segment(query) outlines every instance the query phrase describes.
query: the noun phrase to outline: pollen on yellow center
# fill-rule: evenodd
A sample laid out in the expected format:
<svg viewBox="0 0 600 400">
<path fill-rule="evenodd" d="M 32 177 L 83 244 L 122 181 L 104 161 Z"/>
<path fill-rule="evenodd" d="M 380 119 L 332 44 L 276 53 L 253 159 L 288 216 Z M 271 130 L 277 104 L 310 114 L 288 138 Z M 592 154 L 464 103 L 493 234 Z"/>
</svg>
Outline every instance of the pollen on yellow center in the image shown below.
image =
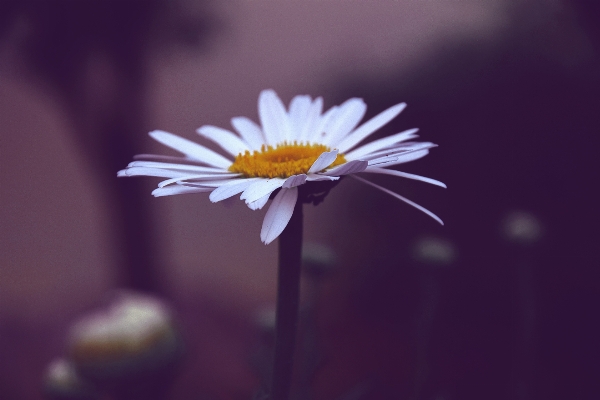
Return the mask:
<svg viewBox="0 0 600 400">
<path fill-rule="evenodd" d="M 280 178 L 286 178 L 294 175 L 307 173 L 312 165 L 322 153 L 330 151 L 330 148 L 321 144 L 305 144 L 295 142 L 292 144 L 286 142 L 279 144 L 275 147 L 263 145 L 260 151 L 256 151 L 252 152 L 248 151 L 235 157 L 233 164 L 229 167 L 229 171 L 242 174 L 247 177 Z M 331 167 L 343 164 L 347 161 L 342 154 L 338 154 Z"/>
</svg>

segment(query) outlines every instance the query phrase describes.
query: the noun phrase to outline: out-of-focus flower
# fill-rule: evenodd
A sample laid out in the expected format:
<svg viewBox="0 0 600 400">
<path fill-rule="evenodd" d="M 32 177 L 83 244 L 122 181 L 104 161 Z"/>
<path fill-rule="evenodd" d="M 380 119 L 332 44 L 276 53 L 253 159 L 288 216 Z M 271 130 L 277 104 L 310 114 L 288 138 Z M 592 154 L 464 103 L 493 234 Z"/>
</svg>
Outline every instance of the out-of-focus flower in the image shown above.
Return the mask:
<svg viewBox="0 0 600 400">
<path fill-rule="evenodd" d="M 172 157 L 149 155 L 141 155 L 124 170 L 119 171 L 118 176 L 153 176 L 166 178 L 153 193 L 154 197 L 187 193 L 210 192 L 209 198 L 214 203 L 241 193 L 240 198 L 253 210 L 263 208 L 274 191 L 279 190 L 265 216 L 261 232 L 261 239 L 266 245 L 279 236 L 290 220 L 297 200 L 299 186 L 320 181 L 335 181 L 345 175 L 361 173 L 383 174 L 422 181 L 444 187 L 443 183 L 433 179 L 389 169 L 393 166 L 418 159 L 426 155 L 435 144 L 428 142 L 415 142 L 417 129 L 411 129 L 356 147 L 364 140 L 398 115 L 406 107 L 405 103 L 397 104 L 358 126 L 366 111 L 366 105 L 362 99 L 352 98 L 322 114 L 323 100 L 305 95 L 294 96 L 288 110 L 273 90 L 263 90 L 259 96 L 258 109 L 261 127 L 246 117 L 234 117 L 231 122 L 238 134 L 210 125 L 201 126 L 196 132 L 217 144 L 228 154 L 224 156 L 196 143 L 164 131 L 151 131 L 150 137 L 182 153 L 186 157 Z M 438 217 L 424 208 L 394 192 L 354 175 L 358 180 L 377 188 L 417 208 L 441 223 Z"/>
<path fill-rule="evenodd" d="M 47 398 L 58 400 L 68 399 L 73 400 L 89 400 L 98 399 L 100 396 L 94 392 L 89 383 L 82 380 L 72 362 L 62 358 L 59 358 L 52 361 L 47 368 L 44 377 L 44 392 Z"/>
<path fill-rule="evenodd" d="M 415 260 L 428 265 L 448 266 L 456 259 L 457 253 L 453 244 L 446 240 L 434 237 L 424 237 L 417 241 L 413 250 L 413 256 Z"/>
<path fill-rule="evenodd" d="M 165 304 L 156 298 L 131 292 L 123 292 L 104 310 L 91 313 L 74 324 L 70 331 L 68 345 L 70 358 L 83 375 L 94 380 L 119 379 L 132 374 L 137 375 L 161 369 L 177 360 L 181 352 L 182 343 L 169 309 Z"/>
<path fill-rule="evenodd" d="M 505 218 L 502 224 L 503 235 L 510 241 L 524 245 L 529 245 L 535 243 L 542 237 L 543 233 L 542 225 L 541 224 L 537 217 L 530 213 L 522 211 L 515 211 L 508 214 Z"/>
</svg>

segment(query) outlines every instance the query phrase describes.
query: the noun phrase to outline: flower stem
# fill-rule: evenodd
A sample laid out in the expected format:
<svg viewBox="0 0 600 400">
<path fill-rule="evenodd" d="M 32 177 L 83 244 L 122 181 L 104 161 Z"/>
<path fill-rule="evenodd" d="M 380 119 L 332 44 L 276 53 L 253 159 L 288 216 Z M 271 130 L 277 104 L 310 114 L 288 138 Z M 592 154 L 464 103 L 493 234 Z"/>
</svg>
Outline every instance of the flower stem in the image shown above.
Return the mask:
<svg viewBox="0 0 600 400">
<path fill-rule="evenodd" d="M 275 344 L 275 348 L 271 392 L 270 400 L 288 400 L 292 381 L 293 359 L 298 317 L 301 262 L 302 236 L 303 228 L 302 201 L 297 201 L 292 216 L 286 228 L 279 237 L 279 257 Z"/>
</svg>

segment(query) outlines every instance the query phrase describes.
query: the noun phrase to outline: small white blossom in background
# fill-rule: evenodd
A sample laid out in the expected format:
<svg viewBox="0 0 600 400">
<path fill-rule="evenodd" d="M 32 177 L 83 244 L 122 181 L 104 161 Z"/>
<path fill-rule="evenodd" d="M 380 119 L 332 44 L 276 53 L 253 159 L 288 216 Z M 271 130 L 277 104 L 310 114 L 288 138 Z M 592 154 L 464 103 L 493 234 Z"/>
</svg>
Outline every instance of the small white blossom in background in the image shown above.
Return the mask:
<svg viewBox="0 0 600 400">
<path fill-rule="evenodd" d="M 533 214 L 522 211 L 515 211 L 508 214 L 505 218 L 502 224 L 503 235 L 507 240 L 524 245 L 532 244 L 538 241 L 543 234 L 541 222 Z"/>
<path fill-rule="evenodd" d="M 123 292 L 104 310 L 91 313 L 74 324 L 69 333 L 68 345 L 70 358 L 85 375 L 103 378 L 114 377 L 160 368 L 172 362 L 179 356 L 181 345 L 178 332 L 174 324 L 171 312 L 163 302 L 155 298 L 131 292 Z"/>
<path fill-rule="evenodd" d="M 417 241 L 413 249 L 413 258 L 416 260 L 426 264 L 444 266 L 450 265 L 456 258 L 457 252 L 453 244 L 446 240 L 434 237 L 425 237 Z"/>
<path fill-rule="evenodd" d="M 48 366 L 45 372 L 44 379 L 44 390 L 46 397 L 57 400 L 67 399 L 74 400 L 91 400 L 101 398 L 92 389 L 88 383 L 82 380 L 72 362 L 63 358 L 56 358 Z"/>
<path fill-rule="evenodd" d="M 323 100 L 305 95 L 295 96 L 287 109 L 273 90 L 263 90 L 259 96 L 258 107 L 260 126 L 245 117 L 235 117 L 230 121 L 237 133 L 211 125 L 202 126 L 197 131 L 201 136 L 218 144 L 226 154 L 222 155 L 196 143 L 164 131 L 151 131 L 150 136 L 161 143 L 181 153 L 184 157 L 140 155 L 123 170 L 118 172 L 118 176 L 152 176 L 165 178 L 153 192 L 154 196 L 164 196 L 187 193 L 210 193 L 209 198 L 212 202 L 218 202 L 239 194 L 252 211 L 264 207 L 274 192 L 278 190 L 265 216 L 261 232 L 261 239 L 266 245 L 277 238 L 288 224 L 297 201 L 299 186 L 321 181 L 335 181 L 346 175 L 351 175 L 359 180 L 401 200 L 422 211 L 440 223 L 442 222 L 435 214 L 398 194 L 364 179 L 356 174 L 381 174 L 417 180 L 444 187 L 443 183 L 433 179 L 390 169 L 391 167 L 424 157 L 435 144 L 428 142 L 415 142 L 417 129 L 412 129 L 356 146 L 396 117 L 407 105 L 402 103 L 393 106 L 360 125 L 367 107 L 362 99 L 353 98 L 323 113 Z"/>
</svg>

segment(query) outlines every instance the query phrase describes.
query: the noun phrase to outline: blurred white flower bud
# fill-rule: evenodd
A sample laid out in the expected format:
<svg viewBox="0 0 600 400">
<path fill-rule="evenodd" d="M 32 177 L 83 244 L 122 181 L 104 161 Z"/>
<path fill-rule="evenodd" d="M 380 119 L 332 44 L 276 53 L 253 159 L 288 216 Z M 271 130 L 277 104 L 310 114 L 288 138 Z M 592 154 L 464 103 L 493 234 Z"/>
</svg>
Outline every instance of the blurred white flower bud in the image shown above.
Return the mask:
<svg viewBox="0 0 600 400">
<path fill-rule="evenodd" d="M 131 292 L 122 292 L 109 305 L 107 309 L 89 314 L 73 325 L 69 335 L 68 345 L 70 357 L 84 375 L 102 379 L 115 377 L 116 378 L 156 370 L 173 362 L 179 355 L 181 348 L 181 342 L 169 308 L 161 301 L 156 298 Z"/>
<path fill-rule="evenodd" d="M 413 249 L 413 255 L 414 259 L 424 264 L 444 266 L 450 265 L 456 259 L 456 248 L 448 241 L 433 237 L 425 237 L 417 241 Z"/>
<path fill-rule="evenodd" d="M 44 392 L 47 398 L 55 400 L 69 399 L 70 400 L 88 400 L 97 399 L 98 397 L 87 382 L 82 380 L 73 364 L 69 361 L 63 358 L 59 358 L 53 360 L 46 369 L 44 377 Z"/>
<path fill-rule="evenodd" d="M 506 239 L 510 241 L 522 244 L 532 244 L 538 241 L 542 235 L 542 228 L 538 219 L 530 213 L 519 211 L 515 211 L 508 214 L 505 218 L 502 225 L 503 234 Z"/>
</svg>

